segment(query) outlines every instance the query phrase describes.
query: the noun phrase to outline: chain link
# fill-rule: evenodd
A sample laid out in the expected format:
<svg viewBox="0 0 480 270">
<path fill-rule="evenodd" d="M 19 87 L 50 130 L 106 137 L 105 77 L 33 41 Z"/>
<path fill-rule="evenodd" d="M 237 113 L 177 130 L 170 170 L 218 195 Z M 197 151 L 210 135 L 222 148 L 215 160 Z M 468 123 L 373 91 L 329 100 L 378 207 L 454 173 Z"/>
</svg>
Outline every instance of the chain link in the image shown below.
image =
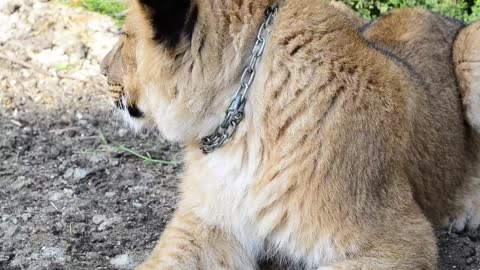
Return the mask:
<svg viewBox="0 0 480 270">
<path fill-rule="evenodd" d="M 264 52 L 266 45 L 267 37 L 270 32 L 270 27 L 272 26 L 273 20 L 278 11 L 278 6 L 275 5 L 268 8 L 266 12 L 266 21 L 261 26 L 257 35 L 251 54 L 249 64 L 244 70 L 241 76 L 239 88 L 237 90 L 233 99 L 228 108 L 224 119 L 220 126 L 216 129 L 214 133 L 202 139 L 201 144 L 201 149 L 205 155 L 223 146 L 228 139 L 231 138 L 236 129 L 244 117 L 244 112 L 246 101 L 246 96 L 254 80 L 257 70 L 257 65 Z"/>
</svg>

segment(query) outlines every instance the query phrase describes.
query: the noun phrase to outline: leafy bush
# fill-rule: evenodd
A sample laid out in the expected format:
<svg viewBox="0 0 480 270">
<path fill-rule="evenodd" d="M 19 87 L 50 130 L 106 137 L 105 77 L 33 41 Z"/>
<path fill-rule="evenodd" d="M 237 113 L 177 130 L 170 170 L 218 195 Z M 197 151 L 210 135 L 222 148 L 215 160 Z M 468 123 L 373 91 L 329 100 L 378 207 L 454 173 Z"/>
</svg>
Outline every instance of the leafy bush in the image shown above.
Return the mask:
<svg viewBox="0 0 480 270">
<path fill-rule="evenodd" d="M 480 0 L 418 0 L 420 1 L 414 0 L 343 0 L 343 1 L 361 13 L 365 18 L 376 18 L 381 14 L 395 8 L 421 6 L 429 9 L 464 21 L 471 22 L 478 20 L 480 17 Z"/>
<path fill-rule="evenodd" d="M 71 6 L 79 6 L 91 11 L 97 12 L 103 14 L 108 15 L 112 17 L 119 23 L 123 20 L 124 14 L 125 9 L 126 10 L 127 6 L 126 1 L 114 0 L 59 0 Z"/>
<path fill-rule="evenodd" d="M 376 18 L 381 14 L 395 8 L 422 6 L 431 10 L 468 22 L 472 22 L 480 19 L 480 0 L 341 0 L 359 12 L 366 18 Z M 126 8 L 125 1 L 119 0 L 59 0 L 73 6 L 80 6 L 89 10 L 112 16 L 120 22 L 123 17 L 123 12 Z"/>
</svg>

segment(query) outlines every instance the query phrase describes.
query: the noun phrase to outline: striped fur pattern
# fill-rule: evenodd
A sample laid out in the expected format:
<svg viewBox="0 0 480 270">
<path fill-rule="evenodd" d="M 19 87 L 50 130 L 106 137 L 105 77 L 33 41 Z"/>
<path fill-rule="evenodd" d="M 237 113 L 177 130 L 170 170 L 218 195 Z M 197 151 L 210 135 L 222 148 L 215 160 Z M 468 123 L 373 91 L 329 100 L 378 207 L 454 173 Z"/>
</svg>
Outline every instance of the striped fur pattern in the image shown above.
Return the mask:
<svg viewBox="0 0 480 270">
<path fill-rule="evenodd" d="M 466 190 L 473 187 L 469 175 L 470 140 L 455 79 L 451 51 L 457 33 L 463 24 L 419 9 L 394 12 L 365 26 L 364 21 L 346 7 L 314 0 L 286 0 L 281 3 L 258 74 L 249 94 L 245 118 L 232 139 L 222 148 L 206 156 L 199 149 L 199 140 L 212 132 L 222 119 L 250 50 L 258 27 L 264 21 L 264 11 L 274 0 L 193 0 L 189 2 L 166 0 L 159 4 L 146 0 L 132 0 L 125 28 L 126 34 L 104 64 L 106 73 L 119 68 L 113 59 L 119 49 L 123 66 L 122 81 L 128 102 L 142 112 L 141 120 L 155 126 L 166 138 L 185 144 L 185 170 L 180 189 L 182 194 L 177 210 L 149 259 L 139 266 L 138 270 L 193 269 L 258 269 L 260 260 L 274 257 L 300 265 L 305 269 L 435 269 L 437 252 L 433 229 L 447 224 L 450 217 L 457 217 L 465 213 Z M 171 37 L 166 29 L 164 17 L 151 14 L 176 14 L 184 16 L 184 23 L 174 22 Z M 156 10 L 158 4 L 171 12 Z"/>
</svg>

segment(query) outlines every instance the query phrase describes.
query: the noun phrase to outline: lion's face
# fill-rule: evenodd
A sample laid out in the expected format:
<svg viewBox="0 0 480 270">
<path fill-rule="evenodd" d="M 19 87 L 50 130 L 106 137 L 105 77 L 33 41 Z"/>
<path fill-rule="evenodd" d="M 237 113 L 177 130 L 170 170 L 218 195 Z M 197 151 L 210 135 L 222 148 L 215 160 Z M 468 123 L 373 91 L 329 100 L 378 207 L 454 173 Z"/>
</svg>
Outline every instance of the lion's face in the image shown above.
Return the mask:
<svg viewBox="0 0 480 270">
<path fill-rule="evenodd" d="M 123 115 L 134 128 L 141 128 L 145 120 L 146 115 L 137 105 L 140 99 L 142 88 L 139 83 L 136 74 L 137 70 L 136 49 L 136 44 L 135 37 L 131 32 L 128 22 L 122 30 L 122 34 L 118 41 L 108 54 L 104 58 L 101 64 L 102 73 L 107 77 L 108 89 L 113 102 L 118 109 L 120 109 Z"/>
<path fill-rule="evenodd" d="M 245 61 L 247 52 L 251 49 L 258 26 L 264 18 L 264 11 L 269 1 L 261 1 L 247 6 L 240 1 L 224 1 L 214 4 L 210 1 L 176 0 L 161 1 L 149 0 L 131 0 L 127 17 L 125 21 L 122 37 L 102 62 L 102 71 L 108 77 L 109 88 L 116 105 L 134 126 L 138 126 L 152 123 L 168 140 L 190 143 L 210 134 L 221 121 L 236 88 L 238 79 Z"/>
</svg>

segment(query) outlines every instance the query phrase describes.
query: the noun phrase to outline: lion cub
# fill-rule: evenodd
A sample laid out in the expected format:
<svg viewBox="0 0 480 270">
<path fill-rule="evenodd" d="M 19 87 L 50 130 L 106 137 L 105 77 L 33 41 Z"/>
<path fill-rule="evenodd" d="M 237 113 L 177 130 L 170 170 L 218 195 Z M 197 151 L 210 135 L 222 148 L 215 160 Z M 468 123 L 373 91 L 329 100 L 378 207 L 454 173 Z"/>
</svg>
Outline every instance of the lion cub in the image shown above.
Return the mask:
<svg viewBox="0 0 480 270">
<path fill-rule="evenodd" d="M 104 61 L 103 68 L 115 95 L 115 102 L 134 126 L 153 125 L 167 138 L 185 144 L 186 167 L 181 186 L 182 195 L 177 210 L 152 254 L 138 269 L 258 269 L 258 260 L 275 257 L 301 264 L 308 269 L 435 269 L 437 252 L 433 228 L 449 223 L 447 218 L 458 216 L 465 210 L 466 190 L 472 187 L 469 175 L 470 141 L 455 77 L 451 52 L 457 32 L 464 26 L 460 23 L 420 9 L 397 11 L 362 27 L 363 21 L 337 6 L 313 0 L 242 0 L 131 0 L 123 37 Z M 206 139 L 220 132 L 229 139 L 205 151 Z M 250 79 L 239 87 L 246 90 L 246 100 L 233 98 L 245 73 Z M 251 53 L 254 42 L 266 45 L 262 58 L 258 47 Z M 225 111 L 233 106 L 227 117 L 239 116 L 224 122 Z"/>
</svg>

